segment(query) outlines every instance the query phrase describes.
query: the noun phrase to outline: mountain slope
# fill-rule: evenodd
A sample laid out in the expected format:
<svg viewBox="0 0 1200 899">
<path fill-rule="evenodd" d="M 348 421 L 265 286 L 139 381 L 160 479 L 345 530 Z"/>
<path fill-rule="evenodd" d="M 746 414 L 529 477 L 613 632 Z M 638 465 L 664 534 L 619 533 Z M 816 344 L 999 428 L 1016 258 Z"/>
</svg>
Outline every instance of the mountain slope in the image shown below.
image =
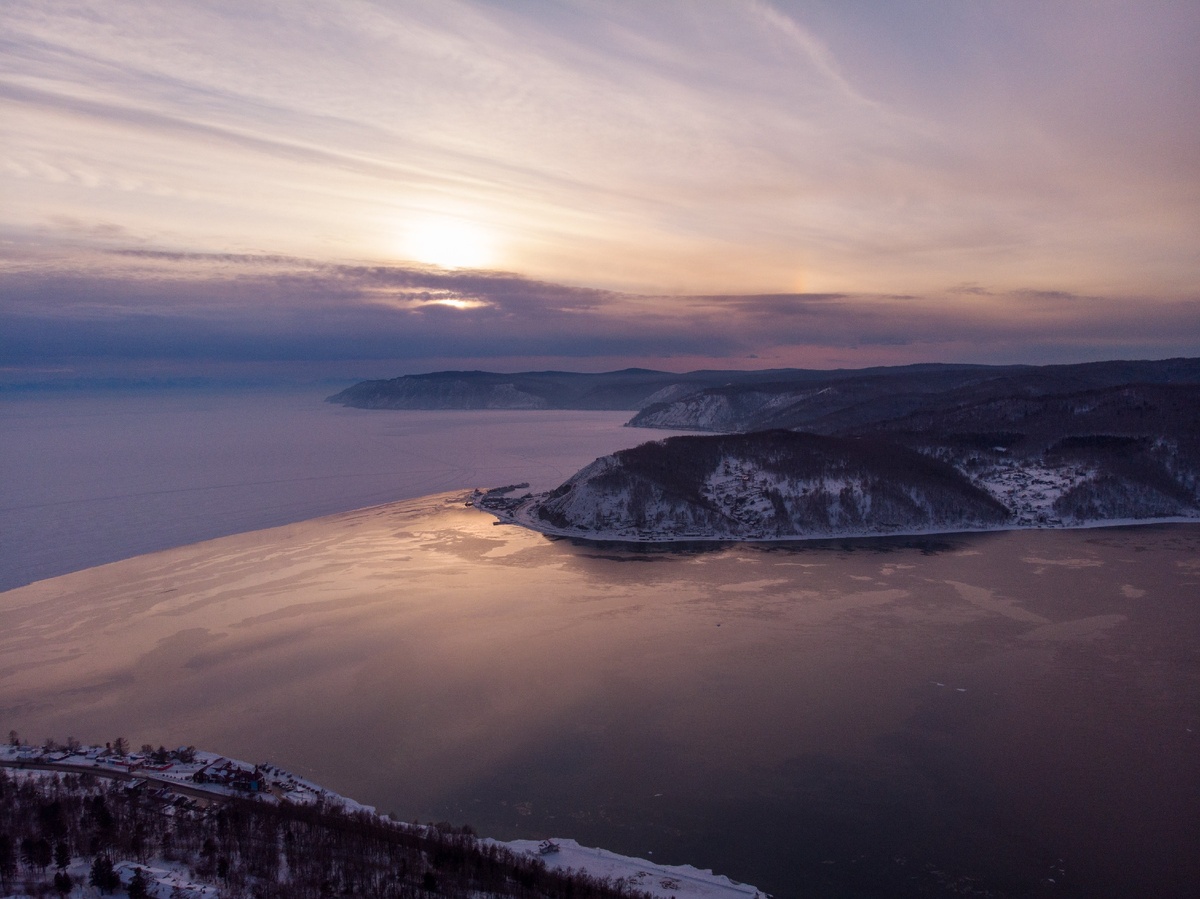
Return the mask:
<svg viewBox="0 0 1200 899">
<path fill-rule="evenodd" d="M 515 504 L 499 494 L 478 499 L 479 506 L 548 533 L 625 540 L 718 539 L 771 539 L 1007 527 L 1053 527 L 1151 519 L 1200 517 L 1200 384 L 1135 384 L 1060 395 L 1007 394 L 936 411 L 922 411 L 837 436 L 783 430 L 670 438 L 599 458 L 551 493 Z M 756 391 L 737 391 L 735 399 L 758 396 Z"/>
<path fill-rule="evenodd" d="M 379 409 L 537 409 L 636 410 L 650 403 L 669 401 L 707 387 L 728 384 L 750 384 L 785 379 L 798 382 L 829 377 L 833 373 L 801 370 L 769 371 L 699 371 L 680 374 L 639 369 L 600 373 L 584 373 L 547 371 L 510 374 L 478 371 L 448 371 L 361 382 L 332 396 L 326 401 L 356 408 Z"/>
<path fill-rule="evenodd" d="M 1174 359 L 1158 361 L 1123 361 L 1047 366 L 901 368 L 836 374 L 819 382 L 781 379 L 769 384 L 730 384 L 706 388 L 672 400 L 645 406 L 631 421 L 630 426 L 711 431 L 746 431 L 779 428 L 799 429 L 828 434 L 842 433 L 924 412 L 935 416 L 949 409 L 1016 397 L 1035 398 L 1136 384 L 1200 384 L 1200 359 Z"/>
<path fill-rule="evenodd" d="M 835 438 L 785 431 L 711 437 L 678 437 L 625 450 L 595 461 L 551 493 L 527 501 L 509 512 L 511 518 L 554 533 L 615 539 L 771 539 L 982 528 L 1002 525 L 1010 517 L 1006 508 L 945 463 L 895 445 L 869 440 Z"/>
<path fill-rule="evenodd" d="M 949 462 L 984 486 L 1002 491 L 1001 481 L 1055 481 L 1054 495 L 1042 511 L 1069 522 L 1196 515 L 1198 507 L 1197 489 L 1200 484 L 1200 386 L 1187 384 L 1135 384 L 1062 395 L 1007 395 L 933 412 L 923 412 L 881 424 L 860 434 L 896 441 Z"/>
<path fill-rule="evenodd" d="M 751 371 L 702 370 L 679 374 L 640 369 L 601 373 L 584 373 L 545 371 L 510 374 L 476 371 L 448 371 L 361 382 L 327 399 L 331 402 L 357 408 L 380 409 L 558 409 L 637 410 L 657 403 L 669 403 L 708 388 L 762 387 L 769 393 L 803 388 L 852 377 L 899 377 L 938 380 L 958 371 L 1001 373 L 1017 369 L 980 366 L 956 366 L 927 364 L 892 368 L 865 369 L 860 371 L 791 369 Z"/>
</svg>

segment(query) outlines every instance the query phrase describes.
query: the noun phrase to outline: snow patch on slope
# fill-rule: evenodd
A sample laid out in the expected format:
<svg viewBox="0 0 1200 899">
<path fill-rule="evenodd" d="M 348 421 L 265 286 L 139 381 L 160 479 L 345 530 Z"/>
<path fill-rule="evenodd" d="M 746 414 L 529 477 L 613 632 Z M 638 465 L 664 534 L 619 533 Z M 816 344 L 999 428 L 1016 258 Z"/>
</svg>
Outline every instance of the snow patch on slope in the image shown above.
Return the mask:
<svg viewBox="0 0 1200 899">
<path fill-rule="evenodd" d="M 688 865 L 674 866 L 619 855 L 602 849 L 583 847 L 574 840 L 556 838 L 551 841 L 518 840 L 499 844 L 511 850 L 539 856 L 548 868 L 581 870 L 596 878 L 608 878 L 613 881 L 621 880 L 629 889 L 647 893 L 654 897 L 686 899 L 765 899 L 765 895 L 752 886 L 736 882 L 725 876 Z M 547 852 L 541 851 L 548 843 L 557 848 Z"/>
</svg>

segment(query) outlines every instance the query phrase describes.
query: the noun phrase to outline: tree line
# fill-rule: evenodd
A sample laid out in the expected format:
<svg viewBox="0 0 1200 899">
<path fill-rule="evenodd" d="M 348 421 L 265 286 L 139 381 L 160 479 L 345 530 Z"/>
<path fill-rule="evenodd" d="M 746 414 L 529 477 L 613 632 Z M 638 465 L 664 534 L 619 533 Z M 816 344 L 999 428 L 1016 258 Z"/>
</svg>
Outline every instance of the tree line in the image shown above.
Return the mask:
<svg viewBox="0 0 1200 899">
<path fill-rule="evenodd" d="M 351 811 L 332 803 L 303 804 L 217 797 L 213 801 L 189 799 L 149 784 L 132 788 L 128 783 L 90 774 L 13 772 L 0 768 L 0 889 L 45 896 L 67 896 L 82 879 L 103 894 L 126 893 L 135 899 L 149 895 L 150 882 L 142 873 L 122 887 L 113 865 L 123 860 L 145 865 L 164 862 L 185 869 L 195 882 L 217 885 L 220 895 L 229 899 L 329 899 L 336 897 L 408 899 L 433 895 L 451 897 L 512 897 L 516 899 L 602 899 L 647 896 L 626 882 L 549 868 L 541 859 L 480 840 L 468 826 L 402 824 L 364 810 Z"/>
</svg>

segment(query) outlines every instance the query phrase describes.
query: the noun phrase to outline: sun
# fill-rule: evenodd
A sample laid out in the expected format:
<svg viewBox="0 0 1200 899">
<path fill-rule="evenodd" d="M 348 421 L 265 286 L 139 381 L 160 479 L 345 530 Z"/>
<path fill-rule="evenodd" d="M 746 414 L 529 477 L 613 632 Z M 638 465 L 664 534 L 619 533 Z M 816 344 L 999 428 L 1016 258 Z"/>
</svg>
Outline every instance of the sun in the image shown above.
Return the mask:
<svg viewBox="0 0 1200 899">
<path fill-rule="evenodd" d="M 402 250 L 406 257 L 421 263 L 447 268 L 482 268 L 491 264 L 494 256 L 494 242 L 489 232 L 475 223 L 465 219 L 444 217 L 425 219 L 412 223 L 407 229 L 403 237 Z"/>
</svg>

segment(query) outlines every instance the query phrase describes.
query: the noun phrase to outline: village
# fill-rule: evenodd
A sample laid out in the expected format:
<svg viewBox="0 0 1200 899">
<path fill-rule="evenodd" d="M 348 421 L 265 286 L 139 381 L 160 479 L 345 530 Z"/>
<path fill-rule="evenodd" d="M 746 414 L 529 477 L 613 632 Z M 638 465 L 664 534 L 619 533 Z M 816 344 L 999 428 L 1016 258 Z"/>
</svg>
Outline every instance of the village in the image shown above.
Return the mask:
<svg viewBox="0 0 1200 899">
<path fill-rule="evenodd" d="M 8 767 L 28 767 L 113 777 L 125 781 L 127 790 L 139 790 L 154 786 L 186 789 L 191 798 L 249 796 L 307 804 L 323 801 L 356 810 L 362 806 L 270 764 L 252 764 L 188 746 L 170 750 L 144 745 L 137 751 L 130 750 L 120 738 L 103 746 L 84 746 L 69 738 L 64 746 L 49 740 L 41 745 L 21 744 L 11 733 L 8 744 L 0 747 L 0 765 Z"/>
</svg>

